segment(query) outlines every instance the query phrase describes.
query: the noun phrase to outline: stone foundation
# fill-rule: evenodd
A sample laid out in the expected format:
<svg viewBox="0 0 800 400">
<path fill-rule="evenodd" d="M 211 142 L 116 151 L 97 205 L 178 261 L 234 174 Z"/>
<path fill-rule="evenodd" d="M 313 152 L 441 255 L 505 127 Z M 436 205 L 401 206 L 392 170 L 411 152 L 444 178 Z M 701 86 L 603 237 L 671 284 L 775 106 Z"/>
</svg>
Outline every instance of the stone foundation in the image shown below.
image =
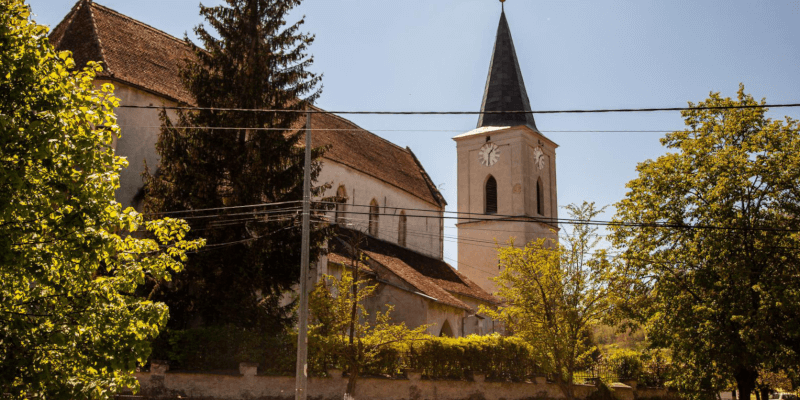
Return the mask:
<svg viewBox="0 0 800 400">
<path fill-rule="evenodd" d="M 142 389 L 141 396 L 153 399 L 181 398 L 227 400 L 289 400 L 294 398 L 295 377 L 257 376 L 255 365 L 245 364 L 240 367 L 240 373 L 231 372 L 227 374 L 168 372 L 163 366 L 157 365 L 149 372 L 135 373 Z M 424 380 L 416 374 L 409 374 L 410 378 L 387 379 L 363 377 L 357 381 L 356 399 L 409 400 L 495 400 L 561 399 L 563 396 L 557 385 L 538 379 L 534 382 L 519 383 L 486 381 L 476 373 L 474 381 Z M 308 378 L 308 398 L 314 400 L 341 400 L 347 384 L 347 377 Z M 642 388 L 635 389 L 620 383 L 615 383 L 611 386 L 617 399 L 628 400 L 669 397 L 666 389 Z M 596 389 L 591 385 L 576 385 L 575 396 L 580 399 L 585 398 Z"/>
</svg>

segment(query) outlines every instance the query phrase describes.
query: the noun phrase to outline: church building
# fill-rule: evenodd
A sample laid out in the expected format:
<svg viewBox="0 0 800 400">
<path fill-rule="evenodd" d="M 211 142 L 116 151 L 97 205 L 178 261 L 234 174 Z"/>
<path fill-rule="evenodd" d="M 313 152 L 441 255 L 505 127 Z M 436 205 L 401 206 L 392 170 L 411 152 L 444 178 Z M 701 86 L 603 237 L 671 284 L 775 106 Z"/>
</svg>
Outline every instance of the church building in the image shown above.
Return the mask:
<svg viewBox="0 0 800 400">
<path fill-rule="evenodd" d="M 330 183 L 329 195 L 343 199 L 327 217 L 329 223 L 339 225 L 341 236 L 330 240 L 327 254 L 314 264 L 311 279 L 318 280 L 322 274 L 340 275 L 345 268 L 352 268 L 352 252 L 347 239 L 358 232 L 366 237 L 361 249 L 369 258 L 357 267 L 379 285 L 374 297 L 368 300 L 367 310 L 383 309 L 387 303 L 395 306 L 394 319 L 413 327 L 427 324 L 429 334 L 455 337 L 496 332 L 500 329 L 491 319 L 478 313 L 479 305 L 495 307 L 499 300 L 491 295 L 494 288 L 491 278 L 499 272 L 495 247 L 486 243 L 505 243 L 514 236 L 518 245 L 540 238 L 554 238 L 556 226 L 552 219 L 557 217 L 555 150 L 557 145 L 539 133 L 531 113 L 518 113 L 531 110 L 506 18 L 502 12 L 484 96 L 477 129 L 455 137 L 458 157 L 458 240 L 459 270 L 443 260 L 443 217 L 447 203 L 411 149 L 400 147 L 334 114 L 314 113 L 311 120 L 313 146 L 327 146 L 317 184 Z M 96 78 L 96 86 L 111 82 L 122 105 L 151 106 L 192 105 L 194 100 L 181 84 L 180 71 L 182 60 L 192 56 L 184 41 L 89 0 L 79 0 L 49 36 L 56 49 L 71 51 L 78 66 L 90 61 L 101 61 L 105 70 Z M 157 168 L 160 159 L 156 149 L 160 123 L 157 109 L 117 108 L 116 112 L 122 135 L 114 144 L 116 154 L 127 158 L 130 166 L 121 173 L 117 200 L 123 205 L 141 209 L 142 179 L 145 161 L 151 170 Z"/>
<path fill-rule="evenodd" d="M 453 137 L 457 145 L 458 213 L 458 249 L 459 271 L 490 293 L 495 292 L 495 284 L 491 280 L 499 271 L 495 244 L 506 245 L 511 237 L 517 247 L 538 239 L 557 240 L 557 205 L 555 149 L 559 146 L 541 134 L 536 126 L 506 17 L 503 9 L 501 15 L 481 108 L 482 113 L 475 130 Z"/>
</svg>

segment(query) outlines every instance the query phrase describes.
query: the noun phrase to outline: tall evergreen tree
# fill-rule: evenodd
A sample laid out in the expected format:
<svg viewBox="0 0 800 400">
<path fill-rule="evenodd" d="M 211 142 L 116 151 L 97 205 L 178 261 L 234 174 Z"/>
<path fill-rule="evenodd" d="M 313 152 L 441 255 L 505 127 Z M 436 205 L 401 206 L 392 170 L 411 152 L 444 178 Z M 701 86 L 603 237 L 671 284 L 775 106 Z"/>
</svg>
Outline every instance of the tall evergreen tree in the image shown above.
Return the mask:
<svg viewBox="0 0 800 400">
<path fill-rule="evenodd" d="M 177 119 L 162 112 L 162 128 L 157 146 L 162 162 L 155 174 L 145 173 L 145 208 L 150 213 L 303 200 L 303 140 L 304 113 L 221 111 L 203 110 L 177 113 Z M 280 303 L 281 296 L 299 279 L 301 233 L 298 212 L 263 213 L 264 208 L 214 212 L 222 214 L 238 213 L 237 218 L 190 218 L 195 233 L 208 239 L 209 247 L 191 257 L 185 270 L 169 285 L 154 285 L 151 295 L 169 305 L 171 313 L 170 326 L 176 330 L 194 326 L 231 324 L 242 327 L 278 328 L 290 321 L 290 308 Z M 301 0 L 226 0 L 226 4 L 214 7 L 200 6 L 200 12 L 216 34 L 199 25 L 194 31 L 203 43 L 199 45 L 185 39 L 193 51 L 193 58 L 186 60 L 182 79 L 199 107 L 214 108 L 303 110 L 317 99 L 321 91 L 321 76 L 308 71 L 314 58 L 306 53 L 315 36 L 300 32 L 303 19 L 287 27 L 286 15 Z M 312 234 L 312 260 L 318 256 L 326 232 L 316 229 Z M 317 179 L 322 149 L 315 149 L 312 178 Z M 313 194 L 321 194 L 325 187 L 314 185 Z M 243 218 L 242 211 L 253 211 L 252 215 Z"/>
</svg>

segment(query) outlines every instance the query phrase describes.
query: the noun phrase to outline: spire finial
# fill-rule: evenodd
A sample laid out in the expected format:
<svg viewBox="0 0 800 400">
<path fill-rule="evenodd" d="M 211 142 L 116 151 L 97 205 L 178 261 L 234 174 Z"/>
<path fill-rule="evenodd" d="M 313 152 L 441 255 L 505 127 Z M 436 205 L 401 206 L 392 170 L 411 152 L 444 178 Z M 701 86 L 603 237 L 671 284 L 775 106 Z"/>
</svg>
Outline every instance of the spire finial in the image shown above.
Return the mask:
<svg viewBox="0 0 800 400">
<path fill-rule="evenodd" d="M 504 12 L 504 4 L 506 0 L 500 0 L 501 4 L 501 11 Z"/>
</svg>

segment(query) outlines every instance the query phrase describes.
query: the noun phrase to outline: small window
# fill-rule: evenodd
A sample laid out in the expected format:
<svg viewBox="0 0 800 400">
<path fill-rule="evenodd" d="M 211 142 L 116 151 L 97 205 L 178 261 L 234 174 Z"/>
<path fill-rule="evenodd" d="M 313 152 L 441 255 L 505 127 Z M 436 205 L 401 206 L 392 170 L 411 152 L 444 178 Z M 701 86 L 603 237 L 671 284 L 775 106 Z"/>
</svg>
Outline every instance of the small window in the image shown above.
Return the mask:
<svg viewBox="0 0 800 400">
<path fill-rule="evenodd" d="M 378 222 L 379 206 L 376 200 L 374 199 L 370 202 L 369 215 L 369 222 L 368 226 L 369 234 L 376 237 L 378 236 Z"/>
<path fill-rule="evenodd" d="M 543 210 L 543 194 L 541 178 L 540 177 L 537 181 L 536 186 L 536 208 L 537 214 L 542 215 L 544 215 Z"/>
<path fill-rule="evenodd" d="M 339 224 L 344 224 L 346 219 L 346 211 L 347 193 L 345 188 L 342 184 L 337 191 L 336 197 L 335 222 Z"/>
<path fill-rule="evenodd" d="M 498 210 L 497 201 L 497 183 L 494 177 L 490 176 L 487 181 L 485 185 L 485 214 L 496 214 Z"/>
<path fill-rule="evenodd" d="M 398 245 L 405 247 L 406 245 L 407 219 L 405 211 L 401 211 L 399 216 L 398 235 Z"/>
</svg>

